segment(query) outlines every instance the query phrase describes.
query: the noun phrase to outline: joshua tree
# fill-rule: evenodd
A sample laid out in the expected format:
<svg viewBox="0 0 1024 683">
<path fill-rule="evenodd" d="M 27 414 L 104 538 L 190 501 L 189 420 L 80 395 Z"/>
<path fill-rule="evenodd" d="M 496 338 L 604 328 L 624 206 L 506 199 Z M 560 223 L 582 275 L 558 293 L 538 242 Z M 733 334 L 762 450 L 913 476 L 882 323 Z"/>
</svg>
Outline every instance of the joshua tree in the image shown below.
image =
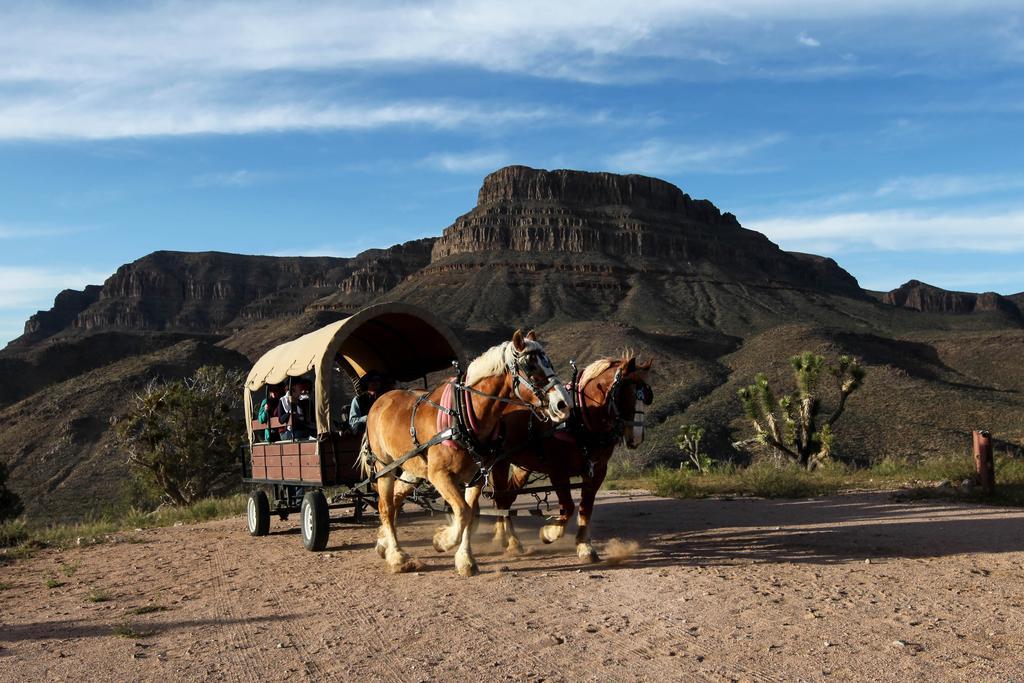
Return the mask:
<svg viewBox="0 0 1024 683">
<path fill-rule="evenodd" d="M 711 458 L 701 451 L 701 444 L 704 434 L 704 428 L 698 425 L 687 424 L 681 427 L 676 438 L 676 444 L 687 458 L 683 464 L 691 465 L 701 474 L 705 474 L 711 467 Z"/>
<path fill-rule="evenodd" d="M 754 384 L 739 390 L 739 397 L 746 415 L 752 422 L 757 435 L 752 439 L 740 442 L 736 445 L 758 443 L 810 470 L 830 457 L 834 441 L 833 426 L 843 413 L 849 396 L 861 386 L 865 371 L 858 361 L 848 356 L 840 356 L 834 364 L 826 364 L 824 357 L 810 352 L 805 352 L 790 359 L 795 376 L 796 389 L 777 400 L 764 373 L 756 375 Z M 829 377 L 837 395 L 833 409 L 822 423 L 822 377 Z"/>
</svg>

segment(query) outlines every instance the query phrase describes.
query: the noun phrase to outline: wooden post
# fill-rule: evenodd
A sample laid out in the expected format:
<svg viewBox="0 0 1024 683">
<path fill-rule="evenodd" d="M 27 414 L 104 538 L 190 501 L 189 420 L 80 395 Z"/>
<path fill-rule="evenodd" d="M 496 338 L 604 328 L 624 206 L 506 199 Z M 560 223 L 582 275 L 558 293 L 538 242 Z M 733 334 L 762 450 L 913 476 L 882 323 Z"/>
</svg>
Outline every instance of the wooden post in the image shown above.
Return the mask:
<svg viewBox="0 0 1024 683">
<path fill-rule="evenodd" d="M 973 433 L 973 446 L 976 472 L 979 484 L 985 494 L 993 493 L 995 485 L 995 478 L 993 452 L 990 432 L 976 429 Z"/>
</svg>

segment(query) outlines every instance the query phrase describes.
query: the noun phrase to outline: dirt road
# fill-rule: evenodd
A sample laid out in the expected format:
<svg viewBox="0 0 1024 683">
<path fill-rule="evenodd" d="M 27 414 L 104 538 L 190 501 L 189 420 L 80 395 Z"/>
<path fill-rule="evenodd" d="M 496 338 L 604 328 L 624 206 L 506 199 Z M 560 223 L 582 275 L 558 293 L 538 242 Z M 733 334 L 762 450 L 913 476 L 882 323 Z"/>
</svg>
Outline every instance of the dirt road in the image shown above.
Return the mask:
<svg viewBox="0 0 1024 683">
<path fill-rule="evenodd" d="M 1024 681 L 1024 511 L 933 503 L 900 504 L 884 493 L 850 495 L 806 501 L 718 500 L 672 501 L 641 494 L 604 494 L 595 515 L 595 539 L 637 541 L 640 549 L 622 564 L 579 565 L 570 542 L 540 546 L 538 518 L 518 519 L 531 554 L 511 559 L 493 550 L 482 527 L 475 541 L 482 574 L 469 580 L 456 577 L 451 556 L 436 555 L 428 540 L 441 519 L 410 515 L 401 528 L 408 550 L 424 562 L 423 572 L 391 576 L 373 552 L 373 524 L 335 526 L 328 553 L 304 552 L 293 522 L 274 521 L 271 536 L 257 540 L 246 535 L 243 518 L 127 534 L 131 542 L 44 552 L 0 569 L 0 678 L 7 680 L 373 680 L 396 681 L 487 680 L 905 680 Z M 47 576 L 67 584 L 48 589 Z"/>
</svg>

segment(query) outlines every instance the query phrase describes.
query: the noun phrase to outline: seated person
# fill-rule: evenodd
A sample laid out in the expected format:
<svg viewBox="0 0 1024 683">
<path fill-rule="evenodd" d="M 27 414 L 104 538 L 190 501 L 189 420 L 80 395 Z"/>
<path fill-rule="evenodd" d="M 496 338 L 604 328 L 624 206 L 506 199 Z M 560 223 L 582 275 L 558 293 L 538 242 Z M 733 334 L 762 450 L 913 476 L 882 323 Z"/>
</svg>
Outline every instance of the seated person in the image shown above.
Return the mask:
<svg viewBox="0 0 1024 683">
<path fill-rule="evenodd" d="M 360 392 L 351 402 L 348 421 L 350 427 L 357 436 L 365 433 L 367 416 L 371 407 L 378 397 L 390 389 L 391 384 L 386 377 L 376 370 L 371 370 L 359 379 L 359 388 Z"/>
<path fill-rule="evenodd" d="M 267 395 L 261 402 L 258 410 L 257 421 L 267 424 L 275 414 L 279 403 L 280 388 L 276 386 L 270 386 L 267 391 Z M 264 441 L 270 443 L 278 440 L 279 435 L 277 429 L 272 429 L 268 426 L 264 431 Z"/>
<path fill-rule="evenodd" d="M 295 382 L 281 399 L 278 405 L 276 417 L 287 427 L 282 436 L 287 440 L 308 439 L 312 432 L 309 412 L 308 387 L 307 390 L 307 400 L 301 400 L 302 392 L 305 383 Z"/>
</svg>

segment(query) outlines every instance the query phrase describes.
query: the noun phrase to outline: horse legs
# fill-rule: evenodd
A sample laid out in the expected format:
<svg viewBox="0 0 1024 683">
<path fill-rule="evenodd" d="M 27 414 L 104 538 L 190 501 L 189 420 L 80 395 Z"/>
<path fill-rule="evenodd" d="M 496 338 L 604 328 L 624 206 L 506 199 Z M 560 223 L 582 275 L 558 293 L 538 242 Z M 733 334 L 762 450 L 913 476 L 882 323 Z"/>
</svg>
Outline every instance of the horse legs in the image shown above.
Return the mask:
<svg viewBox="0 0 1024 683">
<path fill-rule="evenodd" d="M 579 558 L 588 562 L 598 562 L 600 559 L 598 554 L 592 546 L 590 536 L 590 521 L 593 510 L 595 496 L 606 475 L 607 465 L 599 462 L 595 464 L 593 477 L 584 476 L 578 515 L 578 528 L 576 538 L 576 544 L 577 554 Z"/>
<path fill-rule="evenodd" d="M 390 570 L 394 573 L 398 573 L 404 570 L 410 557 L 399 546 L 395 529 L 395 521 L 397 509 L 394 496 L 395 486 L 395 477 L 391 475 L 385 475 L 377 480 L 378 490 L 378 508 L 381 525 L 377 542 L 377 551 L 380 555 L 383 547 L 383 556 Z"/>
<path fill-rule="evenodd" d="M 427 473 L 431 483 L 452 509 L 452 521 L 450 525 L 441 527 L 434 533 L 433 546 L 439 552 L 445 552 L 461 544 L 465 545 L 456 556 L 456 569 L 461 576 L 471 576 L 478 572 L 476 564 L 472 557 L 469 541 L 462 538 L 472 522 L 472 514 L 473 506 L 464 500 L 461 483 L 447 470 L 434 470 Z"/>
<path fill-rule="evenodd" d="M 465 492 L 465 500 L 473 520 L 464 527 L 460 544 L 455 556 L 457 570 L 460 575 L 471 576 L 479 572 L 477 564 L 472 554 L 471 538 L 476 529 L 479 517 L 479 498 L 483 487 L 479 485 L 467 488 Z"/>
<path fill-rule="evenodd" d="M 552 473 L 550 477 L 552 484 L 556 489 L 556 494 L 559 501 L 559 517 L 555 520 L 541 528 L 540 535 L 542 541 L 547 544 L 554 542 L 564 535 L 566 525 L 571 518 L 575 507 L 572 500 L 569 477 L 561 473 Z"/>
<path fill-rule="evenodd" d="M 495 505 L 500 510 L 509 511 L 514 503 L 519 491 L 525 483 L 529 475 L 529 471 L 516 466 L 510 477 L 506 475 L 503 479 L 495 478 Z M 516 533 L 511 515 L 496 518 L 494 541 L 496 545 L 504 550 L 507 554 L 518 555 L 523 553 L 524 549 Z M 504 490 L 499 491 L 499 481 Z"/>
</svg>

